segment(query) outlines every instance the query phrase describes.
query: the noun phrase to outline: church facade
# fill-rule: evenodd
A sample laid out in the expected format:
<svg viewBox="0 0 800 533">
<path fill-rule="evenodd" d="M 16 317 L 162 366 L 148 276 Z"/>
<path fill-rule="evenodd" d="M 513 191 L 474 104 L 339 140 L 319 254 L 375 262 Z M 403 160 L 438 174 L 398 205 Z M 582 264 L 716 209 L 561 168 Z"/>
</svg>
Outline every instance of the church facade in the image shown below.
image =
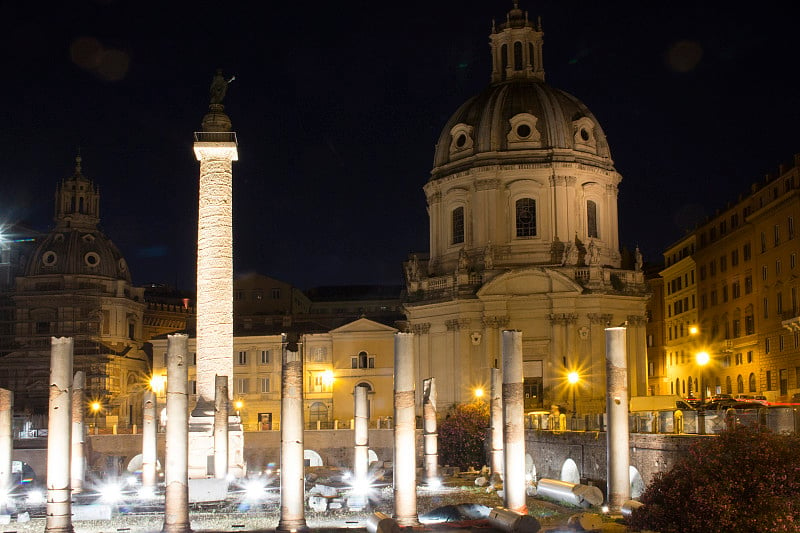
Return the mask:
<svg viewBox="0 0 800 533">
<path fill-rule="evenodd" d="M 99 228 L 100 193 L 95 184 L 82 173 L 80 156 L 73 175 L 61 181 L 55 193 L 55 225 L 52 231 L 42 237 L 32 249 L 23 272 L 18 275 L 11 295 L 15 316 L 12 348 L 1 358 L 0 386 L 14 391 L 16 411 L 31 414 L 47 414 L 48 406 L 51 337 L 72 337 L 74 341 L 74 371 L 85 372 L 87 402 L 99 402 L 103 409 L 95 415 L 110 425 L 131 426 L 141 420 L 142 395 L 149 378 L 149 360 L 143 349 L 144 289 L 132 286 L 127 263 L 118 248 Z"/>
<path fill-rule="evenodd" d="M 501 330 L 514 329 L 522 331 L 526 409 L 549 409 L 551 404 L 565 404 L 575 394 L 581 411 L 602 412 L 605 400 L 605 327 L 627 324 L 629 395 L 647 395 L 646 306 L 649 294 L 638 251 L 633 269 L 623 269 L 618 236 L 617 199 L 621 177 L 614 167 L 607 139 L 597 119 L 580 100 L 546 83 L 542 52 L 543 34 L 540 22 L 532 22 L 516 3 L 504 22 L 493 26 L 489 40 L 493 66 L 490 86 L 458 108 L 444 127 L 437 144 L 430 178 L 424 187 L 430 223 L 429 252 L 411 255 L 405 265 L 407 296 L 405 307 L 409 329 L 417 334 L 418 388 L 426 377 L 436 377 L 440 404 L 469 401 L 477 388 L 487 388 L 491 367 L 501 367 Z M 565 376 L 572 370 L 581 378 L 573 391 Z"/>
</svg>

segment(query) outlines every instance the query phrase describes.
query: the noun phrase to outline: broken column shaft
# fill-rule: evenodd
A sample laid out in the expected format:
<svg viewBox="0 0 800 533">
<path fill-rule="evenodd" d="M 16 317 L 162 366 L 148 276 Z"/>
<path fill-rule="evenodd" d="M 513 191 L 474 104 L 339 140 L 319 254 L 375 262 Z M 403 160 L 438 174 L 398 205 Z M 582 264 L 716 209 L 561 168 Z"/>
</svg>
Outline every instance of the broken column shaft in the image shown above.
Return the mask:
<svg viewBox="0 0 800 533">
<path fill-rule="evenodd" d="M 401 527 L 413 527 L 419 525 L 417 510 L 416 487 L 415 380 L 414 337 L 413 333 L 395 333 L 394 395 L 394 463 L 393 467 L 394 485 L 394 517 Z"/>
<path fill-rule="evenodd" d="M 168 335 L 167 360 L 167 397 L 166 401 L 167 421 L 165 444 L 165 504 L 163 533 L 185 533 L 191 531 L 189 518 L 188 499 L 188 336 L 184 334 Z"/>
<path fill-rule="evenodd" d="M 143 418 L 142 441 L 142 487 L 151 490 L 155 489 L 157 482 L 157 420 L 156 416 L 157 408 L 157 401 L 156 394 L 151 390 L 145 390 L 143 400 Z"/>
<path fill-rule="evenodd" d="M 73 339 L 51 337 L 51 350 L 48 434 L 47 445 L 47 477 L 46 532 L 72 532 L 70 479 L 71 475 L 71 427 L 72 423 L 71 410 L 72 403 L 71 392 L 73 373 Z"/>
<path fill-rule="evenodd" d="M 353 468 L 354 480 L 354 486 L 358 491 L 363 492 L 367 489 L 369 483 L 368 476 L 368 466 L 369 462 L 368 455 L 369 420 L 368 415 L 368 389 L 363 386 L 356 386 L 354 390 L 354 415 L 355 419 L 354 438 L 354 464 Z"/>
<path fill-rule="evenodd" d="M 523 381 L 522 332 L 514 330 L 504 330 L 502 334 L 502 368 L 503 388 L 502 392 L 503 406 L 504 441 L 504 503 L 506 508 L 519 513 L 527 514 L 525 482 L 525 459 Z"/>
</svg>

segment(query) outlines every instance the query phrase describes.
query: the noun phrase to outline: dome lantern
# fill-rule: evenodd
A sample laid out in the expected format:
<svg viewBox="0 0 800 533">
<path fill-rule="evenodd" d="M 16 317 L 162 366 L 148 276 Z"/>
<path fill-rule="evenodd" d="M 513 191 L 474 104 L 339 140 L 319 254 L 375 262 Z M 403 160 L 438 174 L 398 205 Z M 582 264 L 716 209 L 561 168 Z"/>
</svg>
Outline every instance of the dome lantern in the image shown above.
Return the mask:
<svg viewBox="0 0 800 533">
<path fill-rule="evenodd" d="M 493 83 L 522 78 L 545 80 L 542 55 L 543 34 L 540 18 L 535 24 L 528 19 L 528 14 L 519 9 L 519 2 L 515 0 L 513 7 L 506 16 L 506 21 L 498 25 L 494 24 L 490 36 L 490 43 L 493 65 L 491 80 Z"/>
</svg>

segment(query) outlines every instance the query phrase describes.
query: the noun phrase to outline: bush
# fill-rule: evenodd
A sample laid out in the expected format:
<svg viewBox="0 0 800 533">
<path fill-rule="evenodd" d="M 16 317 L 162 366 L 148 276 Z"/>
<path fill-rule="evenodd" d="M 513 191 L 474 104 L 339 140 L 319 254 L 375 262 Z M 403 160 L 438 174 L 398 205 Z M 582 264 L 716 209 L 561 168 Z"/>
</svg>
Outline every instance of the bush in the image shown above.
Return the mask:
<svg viewBox="0 0 800 533">
<path fill-rule="evenodd" d="M 472 467 L 479 468 L 486 463 L 485 443 L 489 422 L 489 405 L 485 402 L 477 401 L 470 403 L 453 405 L 439 422 L 438 427 L 438 444 L 439 464 L 459 467 L 465 469 Z"/>
<path fill-rule="evenodd" d="M 719 437 L 702 439 L 691 447 L 688 455 L 667 472 L 658 474 L 640 499 L 644 505 L 632 513 L 629 521 L 632 528 L 639 530 L 648 529 L 662 533 L 769 532 L 796 532 L 800 530 L 800 438 L 796 435 L 780 435 L 758 427 L 741 427 L 721 433 Z"/>
</svg>

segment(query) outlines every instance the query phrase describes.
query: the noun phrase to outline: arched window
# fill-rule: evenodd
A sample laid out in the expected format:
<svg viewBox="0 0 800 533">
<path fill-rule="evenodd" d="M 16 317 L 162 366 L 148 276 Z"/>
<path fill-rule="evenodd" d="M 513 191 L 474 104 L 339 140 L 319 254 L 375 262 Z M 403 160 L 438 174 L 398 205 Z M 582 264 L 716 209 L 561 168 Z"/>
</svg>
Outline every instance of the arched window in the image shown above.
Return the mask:
<svg viewBox="0 0 800 533">
<path fill-rule="evenodd" d="M 508 48 L 506 44 L 503 44 L 501 48 L 501 79 L 504 80 L 506 79 L 506 70 L 508 66 Z"/>
<path fill-rule="evenodd" d="M 599 238 L 598 226 L 597 221 L 597 206 L 595 202 L 589 199 L 586 204 L 587 210 L 587 222 L 588 238 Z"/>
<path fill-rule="evenodd" d="M 756 392 L 756 382 L 755 373 L 750 373 L 748 381 L 749 381 L 748 386 L 749 384 L 749 392 Z"/>
<path fill-rule="evenodd" d="M 738 375 L 737 378 L 737 393 L 743 393 L 744 391 L 744 386 L 743 379 L 742 375 Z"/>
<path fill-rule="evenodd" d="M 676 378 L 675 385 L 675 394 L 680 395 L 682 394 L 681 389 L 681 387 L 680 378 Z"/>
<path fill-rule="evenodd" d="M 523 66 L 522 50 L 522 43 L 518 41 L 514 43 L 514 70 L 518 71 L 522 70 Z"/>
<path fill-rule="evenodd" d="M 730 376 L 727 376 L 725 381 L 726 383 L 726 387 L 725 392 L 728 394 L 732 394 L 732 381 Z"/>
<path fill-rule="evenodd" d="M 309 421 L 315 423 L 318 421 L 324 422 L 327 421 L 327 414 L 328 410 L 325 404 L 321 402 L 315 402 L 310 406 L 309 413 Z"/>
<path fill-rule="evenodd" d="M 516 201 L 516 237 L 531 237 L 536 235 L 536 202 L 531 198 L 522 198 Z"/>
<path fill-rule="evenodd" d="M 451 244 L 459 244 L 464 243 L 464 207 L 457 207 L 452 212 L 452 235 Z"/>
</svg>

